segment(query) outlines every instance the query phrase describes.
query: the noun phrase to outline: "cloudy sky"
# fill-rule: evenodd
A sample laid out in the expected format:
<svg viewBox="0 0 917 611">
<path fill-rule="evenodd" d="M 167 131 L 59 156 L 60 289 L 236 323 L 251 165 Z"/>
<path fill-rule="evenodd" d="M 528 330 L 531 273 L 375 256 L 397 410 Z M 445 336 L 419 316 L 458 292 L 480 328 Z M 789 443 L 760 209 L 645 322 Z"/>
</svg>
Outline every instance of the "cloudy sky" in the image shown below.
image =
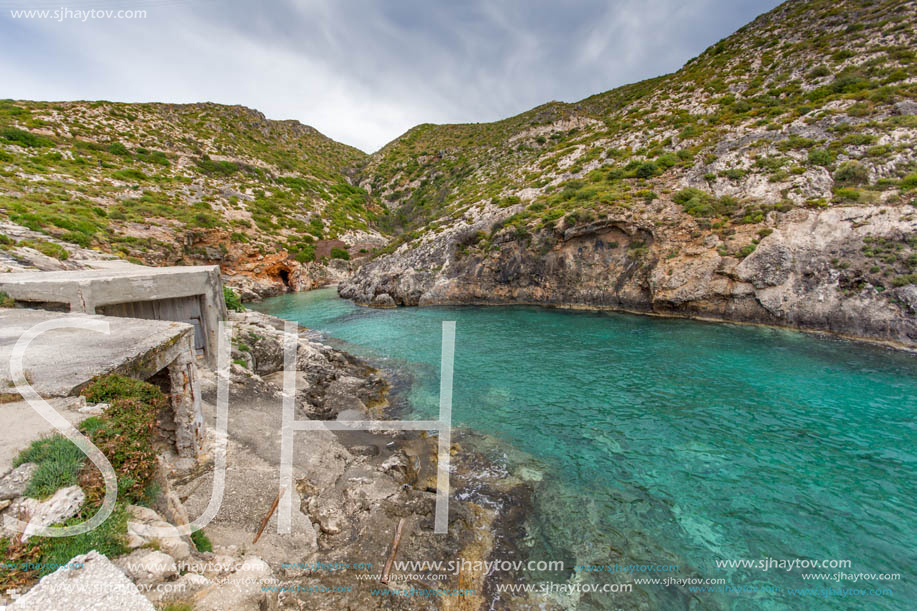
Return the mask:
<svg viewBox="0 0 917 611">
<path fill-rule="evenodd" d="M 266 0 L 259 2 L 243 0 L 0 0 L 0 98 L 51 100 L 102 99 L 119 101 L 214 102 L 251 106 L 276 119 L 293 118 L 313 126 L 333 138 L 371 152 L 420 122 L 482 122 L 504 118 L 551 100 L 575 101 L 613 87 L 675 70 L 705 48 L 780 3 L 775 0 Z M 73 11 L 98 10 L 145 10 L 145 19 L 79 19 Z M 13 9 L 60 10 L 63 5 L 72 11 L 64 19 L 13 18 Z"/>
</svg>

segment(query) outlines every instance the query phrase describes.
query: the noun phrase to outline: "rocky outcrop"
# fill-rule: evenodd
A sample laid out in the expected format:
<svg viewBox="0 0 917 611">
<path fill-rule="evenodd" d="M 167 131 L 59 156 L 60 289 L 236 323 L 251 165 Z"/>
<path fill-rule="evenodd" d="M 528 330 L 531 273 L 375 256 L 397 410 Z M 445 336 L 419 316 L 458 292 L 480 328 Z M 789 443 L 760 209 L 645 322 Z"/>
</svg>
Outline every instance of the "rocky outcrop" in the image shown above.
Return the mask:
<svg viewBox="0 0 917 611">
<path fill-rule="evenodd" d="M 12 611 L 45 611 L 49 609 L 118 609 L 122 611 L 154 611 L 155 607 L 143 596 L 133 582 L 103 555 L 93 551 L 86 554 L 74 557 L 68 564 L 42 579 L 39 584 L 8 607 Z"/>
<path fill-rule="evenodd" d="M 390 299 L 399 305 L 532 303 L 556 306 L 620 309 L 656 314 L 778 325 L 917 347 L 917 310 L 913 284 L 896 285 L 894 266 L 878 270 L 884 256 L 900 262 L 916 253 L 917 217 L 910 206 L 883 205 L 770 211 L 762 223 L 736 227 L 726 235 L 708 230 L 703 219 L 692 219 L 671 202 L 660 201 L 639 211 L 624 210 L 587 223 L 563 224 L 523 238 L 509 228 L 494 233 L 487 248 L 474 248 L 474 237 L 491 231 L 501 216 L 494 210 L 471 218 L 470 214 L 447 229 L 366 264 L 338 289 L 342 296 L 370 306 Z M 743 245 L 755 250 L 743 257 Z"/>
<path fill-rule="evenodd" d="M 436 438 L 412 432 L 333 431 L 296 431 L 293 444 L 291 533 L 279 534 L 275 512 L 255 545 L 251 540 L 277 494 L 281 448 L 284 320 L 251 311 L 232 314 L 234 360 L 231 372 L 226 484 L 223 504 L 205 531 L 214 545 L 215 555 L 205 557 L 209 564 L 218 564 L 228 549 L 258 555 L 251 575 L 204 572 L 194 578 L 203 582 L 192 595 L 173 599 L 193 604 L 195 609 L 304 608 L 316 609 L 376 608 L 381 600 L 370 592 L 377 578 L 358 588 L 362 573 L 380 573 L 399 522 L 405 518 L 405 535 L 399 550 L 399 560 L 485 559 L 492 553 L 513 512 L 512 527 L 517 528 L 532 487 L 488 465 L 478 453 L 454 445 L 449 534 L 433 535 L 436 481 Z M 313 334 L 302 330 L 297 340 L 294 406 L 296 420 L 374 419 L 384 417 L 389 385 L 384 374 L 361 360 L 316 340 Z M 466 572 L 422 587 L 475 589 L 476 593 L 448 600 L 390 597 L 384 601 L 400 609 L 455 608 L 486 608 L 486 574 Z M 171 474 L 173 489 L 190 516 L 200 515 L 209 504 L 214 475 L 210 467 L 181 469 L 176 465 Z M 204 370 L 202 401 L 207 423 L 214 421 L 216 382 L 213 372 Z M 147 579 L 143 564 L 150 555 L 139 547 L 134 579 Z M 315 565 L 366 563 L 361 570 L 322 570 Z M 414 582 L 396 582 L 393 587 L 421 587 Z M 133 518 L 154 519 L 139 508 Z M 155 565 L 169 575 L 171 564 Z M 211 429 L 206 438 L 213 441 L 219 435 Z M 461 441 L 461 432 L 455 430 L 452 440 Z M 515 578 L 515 574 L 503 573 L 500 578 Z M 309 591 L 321 587 L 321 595 Z"/>
</svg>

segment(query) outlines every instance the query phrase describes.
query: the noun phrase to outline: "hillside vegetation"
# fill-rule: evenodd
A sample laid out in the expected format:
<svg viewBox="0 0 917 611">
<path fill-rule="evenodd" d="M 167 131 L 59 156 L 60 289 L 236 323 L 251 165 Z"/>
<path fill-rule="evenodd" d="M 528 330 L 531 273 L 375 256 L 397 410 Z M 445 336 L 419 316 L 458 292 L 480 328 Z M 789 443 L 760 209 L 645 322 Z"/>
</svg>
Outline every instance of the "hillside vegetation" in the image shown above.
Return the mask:
<svg viewBox="0 0 917 611">
<path fill-rule="evenodd" d="M 762 218 L 766 210 L 870 203 L 911 197 L 917 182 L 914 150 L 917 59 L 915 41 L 915 2 L 905 0 L 789 1 L 707 49 L 676 73 L 602 93 L 573 104 L 553 102 L 497 123 L 458 125 L 419 125 L 372 156 L 362 175 L 362 184 L 394 212 L 391 222 L 409 233 L 445 215 L 459 217 L 469 206 L 490 203 L 504 207 L 523 202 L 528 206 L 510 222 L 526 231 L 572 214 L 589 219 L 612 207 L 645 206 L 675 187 L 674 180 L 705 192 L 683 197 L 688 214 L 745 222 Z"/>
<path fill-rule="evenodd" d="M 381 220 L 399 237 L 341 288 L 342 295 L 364 302 L 390 304 L 530 302 L 629 309 L 824 329 L 862 337 L 880 337 L 909 345 L 917 343 L 917 146 L 917 4 L 911 0 L 790 0 L 713 45 L 674 73 L 612 90 L 572 104 L 552 102 L 512 118 L 489 124 L 418 126 L 370 157 L 359 174 L 360 184 L 392 212 Z"/>
<path fill-rule="evenodd" d="M 854 236 L 855 241 L 824 253 L 841 290 L 853 294 L 913 285 L 917 272 L 916 232 L 909 227 L 917 189 L 917 4 L 911 0 L 790 0 L 713 45 L 675 73 L 618 88 L 575 103 L 551 102 L 497 123 L 417 126 L 370 156 L 294 121 L 270 121 L 251 109 L 210 104 L 173 105 L 96 102 L 0 102 L 0 215 L 48 237 L 24 240 L 0 236 L 0 251 L 27 247 L 55 259 L 67 258 L 68 244 L 94 248 L 148 264 L 219 263 L 229 275 L 246 274 L 271 286 L 251 287 L 251 294 L 310 287 L 322 281 L 302 267 L 314 260 L 375 254 L 377 259 L 360 274 L 425 274 L 421 287 L 470 272 L 455 264 L 467 255 L 480 260 L 518 251 L 544 258 L 590 226 L 618 222 L 646 233 L 642 238 L 610 239 L 643 274 L 627 272 L 649 300 L 651 268 L 672 277 L 711 252 L 720 257 L 718 275 L 725 277 L 799 211 L 865 211 L 880 207 L 900 224 Z"/>
<path fill-rule="evenodd" d="M 303 262 L 313 259 L 315 240 L 336 238 L 349 232 L 366 232 L 380 211 L 362 189 L 351 184 L 345 173 L 366 160 L 364 152 L 336 142 L 297 121 L 267 121 L 261 113 L 243 107 L 208 104 L 126 104 L 106 102 L 33 102 L 0 100 L 0 212 L 14 222 L 55 239 L 28 244 L 51 257 L 66 258 L 67 243 L 112 252 L 134 261 L 156 264 L 205 262 L 226 264 L 229 251 L 257 256 L 283 251 Z"/>
</svg>

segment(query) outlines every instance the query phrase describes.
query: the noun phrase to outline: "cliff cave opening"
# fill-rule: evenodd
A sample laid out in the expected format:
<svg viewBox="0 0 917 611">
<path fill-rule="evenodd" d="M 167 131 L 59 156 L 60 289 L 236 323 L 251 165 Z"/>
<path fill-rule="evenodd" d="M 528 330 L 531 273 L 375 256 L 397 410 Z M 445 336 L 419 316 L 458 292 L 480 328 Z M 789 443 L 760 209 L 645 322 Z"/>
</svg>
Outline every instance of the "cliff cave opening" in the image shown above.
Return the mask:
<svg viewBox="0 0 917 611">
<path fill-rule="evenodd" d="M 281 282 L 288 288 L 290 288 L 289 277 L 289 271 L 281 268 L 278 272 L 278 276 Z"/>
</svg>

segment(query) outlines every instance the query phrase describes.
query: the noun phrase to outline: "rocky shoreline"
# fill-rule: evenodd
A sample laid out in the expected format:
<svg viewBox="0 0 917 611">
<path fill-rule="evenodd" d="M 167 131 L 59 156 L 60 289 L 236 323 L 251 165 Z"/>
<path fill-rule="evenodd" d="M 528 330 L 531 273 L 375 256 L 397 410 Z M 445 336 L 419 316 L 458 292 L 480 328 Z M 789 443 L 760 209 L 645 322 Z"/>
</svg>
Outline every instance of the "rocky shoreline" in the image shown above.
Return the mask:
<svg viewBox="0 0 917 611">
<path fill-rule="evenodd" d="M 720 235 L 704 231 L 701 222 L 682 213 L 674 203 L 661 201 L 643 212 L 623 211 L 589 223 L 564 223 L 535 235 L 523 236 L 502 224 L 515 210 L 490 208 L 484 213 L 466 216 L 435 235 L 425 235 L 420 244 L 407 244 L 362 266 L 338 288 L 340 295 L 361 304 L 381 307 L 440 305 L 530 305 L 623 311 L 641 314 L 766 325 L 835 335 L 913 350 L 917 347 L 917 289 L 912 283 L 895 287 L 889 279 L 870 278 L 878 251 L 886 247 L 904 253 L 913 248 L 917 219 L 909 206 L 877 206 L 770 212 L 765 220 L 766 230 L 741 229 L 750 235 L 732 234 L 730 241 L 757 241 L 757 246 L 743 258 L 726 253 Z M 490 233 L 491 246 L 475 247 L 481 235 Z"/>
<path fill-rule="evenodd" d="M 452 451 L 453 476 L 448 536 L 432 534 L 436 479 L 436 438 L 414 432 L 297 432 L 294 453 L 294 511 L 292 535 L 276 535 L 276 518 L 272 518 L 254 551 L 273 569 L 274 577 L 290 590 L 278 594 L 276 603 L 283 608 L 306 604 L 313 609 L 372 608 L 382 602 L 371 590 L 386 587 L 376 581 L 363 581 L 356 573 L 378 574 L 390 552 L 394 531 L 402 517 L 406 525 L 397 560 L 409 561 L 487 560 L 494 551 L 496 540 L 506 540 L 505 531 L 518 528 L 523 516 L 519 511 L 533 491 L 528 483 L 486 466 L 487 458 L 463 444 L 464 435 L 455 433 Z M 282 320 L 251 311 L 231 316 L 235 322 L 230 410 L 227 491 L 237 490 L 242 495 L 228 500 L 206 531 L 215 544 L 250 546 L 245 542 L 276 492 L 275 466 L 279 457 L 280 404 L 277 397 L 282 384 Z M 329 420 L 343 418 L 385 419 L 389 402 L 390 378 L 360 359 L 304 335 L 300 336 L 297 363 L 296 418 Z M 496 596 L 489 581 L 495 577 L 472 572 L 429 576 L 388 583 L 397 588 L 474 590 L 473 594 L 418 599 L 385 595 L 385 604 L 397 609 L 428 608 L 432 601 L 442 609 L 489 609 Z M 180 478 L 179 495 L 192 516 L 201 512 L 209 497 L 211 473 Z M 372 570 L 311 571 L 299 567 L 316 563 L 344 565 L 372 563 Z M 205 411 L 213 406 L 215 384 L 213 379 L 203 390 Z M 309 588 L 338 589 L 317 597 Z"/>
<path fill-rule="evenodd" d="M 449 529 L 446 535 L 433 534 L 437 465 L 437 439 L 422 432 L 364 431 L 301 431 L 294 433 L 293 450 L 291 533 L 279 535 L 277 511 L 270 518 L 257 542 L 253 541 L 279 490 L 281 452 L 284 320 L 251 311 L 230 314 L 233 332 L 229 388 L 228 427 L 224 434 L 216 429 L 217 374 L 201 367 L 199 388 L 206 427 L 205 443 L 197 459 L 180 457 L 163 442 L 155 477 L 156 494 L 148 506 L 128 506 L 125 555 L 83 554 L 76 559 L 91 570 L 61 568 L 31 587 L 25 582 L 0 596 L 13 609 L 45 608 L 62 579 L 89 592 L 102 581 L 125 576 L 133 584 L 113 606 L 134 609 L 185 603 L 196 609 L 324 609 L 361 608 L 422 609 L 476 609 L 500 607 L 495 580 L 516 582 L 521 576 L 511 571 L 488 575 L 486 570 L 440 571 L 422 567 L 413 572 L 394 569 L 386 585 L 379 580 L 401 522 L 403 530 L 396 561 L 453 563 L 462 560 L 480 565 L 495 554 L 508 555 L 509 542 L 520 532 L 535 484 L 516 476 L 475 449 L 471 434 L 458 430 L 453 433 Z M 315 333 L 302 329 L 297 341 L 295 411 L 296 420 L 385 419 L 390 405 L 390 376 L 358 358 L 315 339 Z M 218 511 L 204 529 L 206 546 L 173 530 L 206 513 L 216 486 L 215 465 L 221 438 L 226 442 L 225 489 Z M 21 469 L 0 479 L 0 488 L 13 484 L 20 494 L 29 480 L 13 481 Z M 425 594 L 404 595 L 411 590 Z"/>
</svg>

